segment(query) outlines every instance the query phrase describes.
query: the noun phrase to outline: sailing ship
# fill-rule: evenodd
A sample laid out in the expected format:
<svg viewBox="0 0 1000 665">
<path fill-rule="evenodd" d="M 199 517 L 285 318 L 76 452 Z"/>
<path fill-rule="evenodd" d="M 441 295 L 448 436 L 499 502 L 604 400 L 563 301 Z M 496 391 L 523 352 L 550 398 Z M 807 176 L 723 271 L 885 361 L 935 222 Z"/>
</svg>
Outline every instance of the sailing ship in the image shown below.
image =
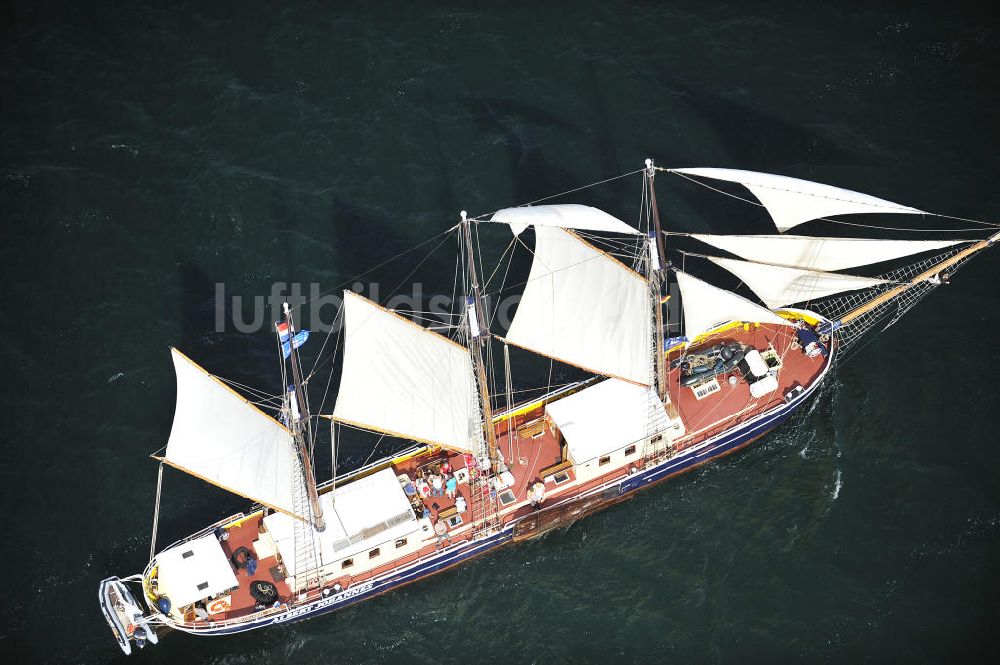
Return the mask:
<svg viewBox="0 0 1000 665">
<path fill-rule="evenodd" d="M 976 221 L 979 238 L 946 240 L 825 237 L 785 233 L 815 219 L 870 228 L 842 217 L 877 214 L 931 216 L 928 212 L 840 188 L 778 175 L 718 168 L 662 169 L 647 159 L 645 167 L 626 175 L 641 180 L 642 204 L 634 226 L 596 208 L 577 204 L 525 205 L 462 220 L 444 234 L 456 236 L 464 300 L 443 334 L 351 291 L 344 291 L 339 391 L 332 412 L 312 415 L 298 347 L 306 338 L 288 305 L 276 329 L 283 381 L 277 416 L 204 369 L 177 349 L 171 351 L 177 382 L 176 410 L 169 440 L 161 452 L 150 558 L 142 573 L 102 581 L 99 606 L 126 654 L 171 630 L 205 636 L 229 634 L 323 615 L 442 571 L 506 544 L 529 540 L 631 497 L 642 489 L 741 448 L 788 420 L 817 390 L 834 367 L 944 283 L 968 260 L 1000 239 L 997 225 Z M 778 232 L 770 235 L 721 235 L 669 232 L 662 229 L 653 180 L 662 172 L 765 208 Z M 255 502 L 251 505 L 157 551 L 156 538 L 164 466 L 172 467 Z M 502 336 L 489 308 L 476 236 L 485 224 L 507 225 L 513 234 L 510 247 L 527 247 L 525 229 L 534 229 L 533 262 L 513 319 Z M 588 377 L 517 402 L 510 367 L 511 349 L 581 368 Z M 337 476 L 335 455 L 340 432 L 345 426 L 410 441 L 409 448 Z M 334 476 L 320 483 L 314 471 L 317 428 L 330 421 Z M 702 276 L 721 267 L 741 282 L 735 289 L 721 288 Z M 683 317 L 670 322 L 667 303 L 678 290 Z M 681 241 L 714 248 L 712 254 L 676 251 Z M 717 187 L 746 188 L 754 198 L 732 194 Z"/>
</svg>

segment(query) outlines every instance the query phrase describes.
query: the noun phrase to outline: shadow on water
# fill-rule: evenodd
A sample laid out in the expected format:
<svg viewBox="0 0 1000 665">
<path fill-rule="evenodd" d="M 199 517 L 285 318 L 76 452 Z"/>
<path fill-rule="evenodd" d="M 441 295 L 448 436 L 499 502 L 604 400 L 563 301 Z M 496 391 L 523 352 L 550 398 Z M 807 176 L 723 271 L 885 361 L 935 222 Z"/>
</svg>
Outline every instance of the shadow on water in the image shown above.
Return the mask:
<svg viewBox="0 0 1000 665">
<path fill-rule="evenodd" d="M 554 129 L 578 136 L 584 132 L 574 124 L 527 105 L 489 97 L 473 96 L 461 96 L 458 101 L 468 109 L 481 133 L 501 135 L 507 155 L 513 187 L 513 200 L 520 204 L 578 187 L 584 183 L 567 171 L 557 166 L 558 162 L 549 158 L 541 146 L 538 135 L 542 129 Z M 577 202 L 589 203 L 594 194 L 587 191 L 578 193 Z"/>
<path fill-rule="evenodd" d="M 790 167 L 806 160 L 814 164 L 837 165 L 856 165 L 880 158 L 869 150 L 862 152 L 839 143 L 832 137 L 801 124 L 795 124 L 699 86 L 673 79 L 661 79 L 660 84 L 668 93 L 681 100 L 700 119 L 705 123 L 725 150 L 729 162 L 740 167 L 768 172 L 781 173 Z M 690 158 L 704 162 L 705 156 L 699 153 Z M 682 151 L 679 156 L 683 160 L 688 158 Z"/>
</svg>

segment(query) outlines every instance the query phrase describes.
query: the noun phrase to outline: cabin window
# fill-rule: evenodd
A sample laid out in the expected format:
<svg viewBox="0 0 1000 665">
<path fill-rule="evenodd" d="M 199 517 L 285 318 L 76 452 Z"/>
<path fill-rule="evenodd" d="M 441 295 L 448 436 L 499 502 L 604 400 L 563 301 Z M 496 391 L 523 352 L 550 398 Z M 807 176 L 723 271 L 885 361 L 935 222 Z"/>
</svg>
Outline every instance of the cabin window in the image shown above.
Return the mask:
<svg viewBox="0 0 1000 665">
<path fill-rule="evenodd" d="M 342 562 L 342 569 L 346 569 L 352 566 L 353 566 L 353 558 L 349 559 L 347 559 Z"/>
<path fill-rule="evenodd" d="M 182 558 L 185 559 L 189 558 L 194 556 L 194 552 L 191 550 L 189 550 L 182 553 Z"/>
<path fill-rule="evenodd" d="M 662 435 L 658 434 L 657 434 L 650 439 L 650 443 L 654 444 L 658 443 L 663 440 L 662 439 Z"/>
<path fill-rule="evenodd" d="M 603 466 L 610 463 L 612 457 L 608 456 L 604 456 L 599 459 L 599 466 Z"/>
<path fill-rule="evenodd" d="M 570 477 L 568 471 L 562 471 L 552 476 L 553 481 L 557 486 L 570 480 Z"/>
<path fill-rule="evenodd" d="M 197 585 L 198 592 L 199 591 L 203 591 L 209 587 L 209 586 L 208 582 L 202 582 Z"/>
<path fill-rule="evenodd" d="M 380 548 L 375 548 L 368 552 L 369 559 L 373 559 L 379 556 L 380 554 Z"/>
<path fill-rule="evenodd" d="M 456 527 L 463 523 L 462 517 L 460 515 L 456 514 L 446 520 L 449 526 Z"/>
<path fill-rule="evenodd" d="M 515 501 L 515 495 L 510 489 L 506 489 L 499 493 L 498 497 L 501 504 L 505 506 L 509 505 Z"/>
<path fill-rule="evenodd" d="M 395 546 L 397 549 L 403 547 L 407 545 L 408 539 L 406 538 L 400 538 L 395 541 Z"/>
<path fill-rule="evenodd" d="M 635 446 L 634 444 L 629 446 L 625 449 L 624 453 L 626 457 L 632 455 L 636 454 L 636 444 Z"/>
</svg>

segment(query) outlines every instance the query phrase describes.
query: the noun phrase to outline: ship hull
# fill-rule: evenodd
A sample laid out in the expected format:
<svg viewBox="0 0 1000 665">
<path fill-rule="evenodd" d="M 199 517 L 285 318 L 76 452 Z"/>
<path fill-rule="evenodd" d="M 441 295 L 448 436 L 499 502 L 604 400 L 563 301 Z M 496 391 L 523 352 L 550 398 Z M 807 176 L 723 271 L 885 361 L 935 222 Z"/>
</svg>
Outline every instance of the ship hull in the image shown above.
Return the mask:
<svg viewBox="0 0 1000 665">
<path fill-rule="evenodd" d="M 418 562 L 348 588 L 338 593 L 270 615 L 223 626 L 172 626 L 177 630 L 201 636 L 234 634 L 273 625 L 305 620 L 344 608 L 425 578 L 511 543 L 531 539 L 554 529 L 565 527 L 579 519 L 632 497 L 639 491 L 743 448 L 785 422 L 805 404 L 822 383 L 829 368 L 829 362 L 821 376 L 799 395 L 790 401 L 726 431 L 667 460 L 548 506 L 543 510 L 505 525 L 499 532 L 482 539 L 458 543 Z"/>
</svg>

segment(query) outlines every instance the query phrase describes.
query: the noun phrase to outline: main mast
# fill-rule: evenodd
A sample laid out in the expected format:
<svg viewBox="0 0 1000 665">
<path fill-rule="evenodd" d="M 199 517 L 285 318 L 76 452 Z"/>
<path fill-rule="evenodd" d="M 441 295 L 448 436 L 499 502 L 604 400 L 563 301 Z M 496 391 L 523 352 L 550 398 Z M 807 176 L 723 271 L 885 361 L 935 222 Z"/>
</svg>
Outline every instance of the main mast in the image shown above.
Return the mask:
<svg viewBox="0 0 1000 665">
<path fill-rule="evenodd" d="M 655 320 L 654 352 L 658 395 L 661 401 L 666 398 L 667 389 L 666 364 L 663 346 L 665 338 L 663 310 L 663 293 L 667 275 L 667 263 L 654 186 L 655 168 L 653 159 L 645 159 L 646 175 L 650 198 L 649 202 L 653 227 L 649 232 L 649 268 L 648 273 L 651 291 L 653 295 Z"/>
<path fill-rule="evenodd" d="M 469 276 L 469 289 L 471 293 L 467 293 L 467 314 L 469 334 L 469 343 L 482 404 L 485 434 L 491 470 L 496 470 L 497 454 L 497 444 L 486 371 L 481 349 L 489 340 L 489 330 L 485 317 L 477 275 L 474 246 L 472 241 L 471 224 L 463 210 L 461 216 L 462 235 L 467 257 L 467 265 Z"/>
<path fill-rule="evenodd" d="M 291 311 L 288 304 L 284 302 L 284 311 L 289 354 L 288 358 L 291 366 L 294 385 L 294 394 L 289 404 L 291 412 L 289 422 L 300 461 L 312 513 L 314 529 L 320 532 L 325 530 L 325 521 L 317 490 L 311 455 L 313 449 L 312 428 L 309 420 L 310 416 L 301 374 L 299 356 L 294 343 L 295 330 Z M 284 353 L 283 343 L 279 331 L 279 345 Z"/>
</svg>

